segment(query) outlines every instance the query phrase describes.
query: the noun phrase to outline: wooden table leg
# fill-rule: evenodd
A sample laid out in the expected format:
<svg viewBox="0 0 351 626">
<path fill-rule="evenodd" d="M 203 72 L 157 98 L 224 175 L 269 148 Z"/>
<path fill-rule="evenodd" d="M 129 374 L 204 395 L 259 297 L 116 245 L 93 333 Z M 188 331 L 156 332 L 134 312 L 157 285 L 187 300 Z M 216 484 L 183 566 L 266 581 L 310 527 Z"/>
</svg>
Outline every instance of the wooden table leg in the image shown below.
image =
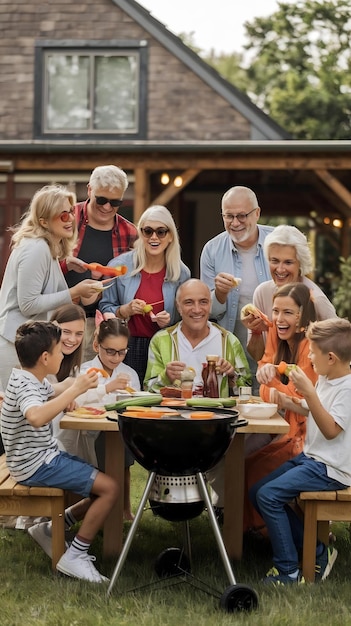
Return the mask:
<svg viewBox="0 0 351 626">
<path fill-rule="evenodd" d="M 225 546 L 229 558 L 236 560 L 240 560 L 242 556 L 243 540 L 243 516 L 244 494 L 244 479 L 245 467 L 244 450 L 245 434 L 241 434 L 237 431 L 225 455 L 225 471 L 224 494 L 224 513 L 223 536 Z"/>
<path fill-rule="evenodd" d="M 120 495 L 105 522 L 103 536 L 103 553 L 104 557 L 115 557 L 119 555 L 122 549 L 123 537 L 123 512 L 124 490 L 124 444 L 120 433 L 115 431 L 106 431 L 105 436 L 105 472 L 117 480 L 120 488 Z"/>
</svg>

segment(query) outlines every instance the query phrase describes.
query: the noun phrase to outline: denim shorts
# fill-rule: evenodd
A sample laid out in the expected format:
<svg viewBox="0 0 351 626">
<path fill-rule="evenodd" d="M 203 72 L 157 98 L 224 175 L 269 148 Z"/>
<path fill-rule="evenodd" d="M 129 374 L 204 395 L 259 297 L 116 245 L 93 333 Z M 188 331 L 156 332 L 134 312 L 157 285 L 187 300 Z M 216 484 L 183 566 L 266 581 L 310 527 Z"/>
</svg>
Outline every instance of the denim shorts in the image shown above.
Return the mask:
<svg viewBox="0 0 351 626">
<path fill-rule="evenodd" d="M 66 490 L 71 491 L 83 497 L 89 497 L 91 493 L 91 489 L 98 473 L 98 471 L 95 467 L 83 460 L 66 452 L 60 451 L 48 464 L 44 463 L 31 477 L 23 481 L 19 481 L 21 484 L 29 486 L 39 486 L 60 488 Z"/>
</svg>

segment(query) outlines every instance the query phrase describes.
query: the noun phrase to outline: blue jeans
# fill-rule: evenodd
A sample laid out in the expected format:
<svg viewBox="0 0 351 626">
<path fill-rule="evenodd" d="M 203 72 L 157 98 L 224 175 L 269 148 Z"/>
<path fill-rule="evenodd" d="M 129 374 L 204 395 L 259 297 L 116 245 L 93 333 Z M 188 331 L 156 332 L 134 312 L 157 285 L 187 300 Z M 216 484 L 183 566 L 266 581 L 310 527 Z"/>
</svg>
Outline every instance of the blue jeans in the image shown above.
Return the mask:
<svg viewBox="0 0 351 626">
<path fill-rule="evenodd" d="M 303 522 L 288 504 L 303 491 L 328 491 L 344 489 L 345 485 L 327 476 L 326 465 L 306 456 L 303 452 L 286 462 L 253 486 L 249 492 L 249 499 L 265 521 L 273 548 L 273 563 L 280 573 L 287 574 L 297 571 L 299 565 L 298 551 L 303 547 Z M 323 544 L 317 543 L 316 553 L 319 557 L 323 550 Z"/>
<path fill-rule="evenodd" d="M 61 451 L 48 464 L 44 463 L 41 466 L 30 478 L 18 482 L 28 486 L 41 486 L 54 487 L 69 490 L 85 498 L 91 496 L 91 489 L 98 473 L 97 469 L 82 459 L 65 452 Z"/>
</svg>

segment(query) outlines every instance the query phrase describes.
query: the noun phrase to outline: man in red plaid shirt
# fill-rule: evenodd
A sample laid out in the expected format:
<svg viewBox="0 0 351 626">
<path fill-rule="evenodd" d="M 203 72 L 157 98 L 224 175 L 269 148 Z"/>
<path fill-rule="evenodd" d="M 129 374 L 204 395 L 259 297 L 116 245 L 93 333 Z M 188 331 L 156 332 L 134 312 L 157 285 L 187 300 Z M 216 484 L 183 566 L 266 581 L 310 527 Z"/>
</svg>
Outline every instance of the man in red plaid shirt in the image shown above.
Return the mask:
<svg viewBox="0 0 351 626">
<path fill-rule="evenodd" d="M 115 165 L 97 166 L 92 172 L 88 185 L 88 199 L 75 205 L 75 217 L 78 229 L 78 238 L 77 245 L 73 253 L 75 258 L 70 257 L 61 264 L 69 288 L 85 278 L 101 279 L 101 274 L 86 271 L 81 264 L 81 260 L 86 263 L 95 262 L 105 265 L 113 258 L 131 249 L 137 237 L 136 227 L 130 222 L 118 214 L 118 210 L 123 200 L 123 196 L 128 186 L 128 181 L 126 173 Z M 90 360 L 95 356 L 92 346 L 95 327 L 95 317 L 98 301 L 94 303 L 84 307 L 87 317 L 87 325 L 84 339 L 83 354 L 83 361 Z"/>
</svg>

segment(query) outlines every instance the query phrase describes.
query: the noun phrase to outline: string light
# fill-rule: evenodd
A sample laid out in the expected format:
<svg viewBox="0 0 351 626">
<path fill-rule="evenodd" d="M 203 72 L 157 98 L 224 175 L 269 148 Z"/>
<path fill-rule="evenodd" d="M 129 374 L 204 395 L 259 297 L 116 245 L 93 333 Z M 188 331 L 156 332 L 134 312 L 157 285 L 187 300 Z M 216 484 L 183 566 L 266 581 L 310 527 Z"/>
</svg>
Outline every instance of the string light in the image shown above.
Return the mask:
<svg viewBox="0 0 351 626">
<path fill-rule="evenodd" d="M 170 179 L 168 173 L 164 172 L 161 176 L 161 184 L 166 185 L 169 183 Z"/>
<path fill-rule="evenodd" d="M 342 220 L 338 219 L 333 219 L 333 222 L 332 223 L 334 227 L 338 228 L 342 228 L 343 224 Z"/>
<path fill-rule="evenodd" d="M 176 176 L 173 182 L 174 186 L 177 187 L 181 187 L 183 183 L 183 180 L 181 176 Z"/>
</svg>

